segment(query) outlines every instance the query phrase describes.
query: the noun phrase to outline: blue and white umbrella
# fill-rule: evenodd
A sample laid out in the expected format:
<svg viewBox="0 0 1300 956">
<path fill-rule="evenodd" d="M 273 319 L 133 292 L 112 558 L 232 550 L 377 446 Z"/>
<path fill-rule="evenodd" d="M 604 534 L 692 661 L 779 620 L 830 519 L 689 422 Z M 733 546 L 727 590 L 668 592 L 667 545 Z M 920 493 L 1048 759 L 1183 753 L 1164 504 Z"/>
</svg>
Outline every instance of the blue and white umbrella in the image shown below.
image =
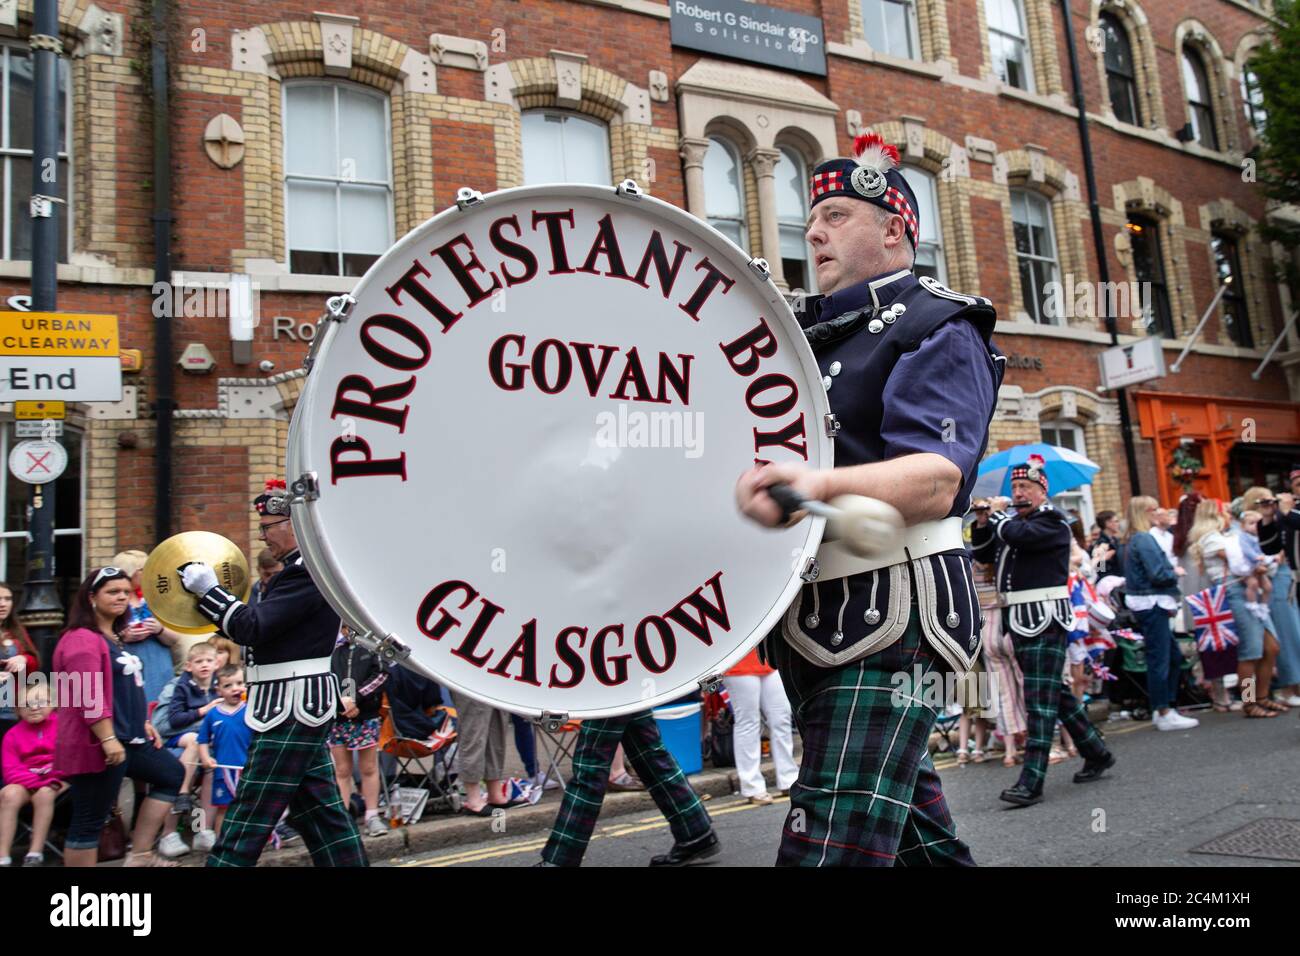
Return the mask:
<svg viewBox="0 0 1300 956">
<path fill-rule="evenodd" d="M 981 497 L 994 495 L 1011 496 L 1011 471 L 1014 466 L 1026 463 L 1031 455 L 1039 455 L 1044 459 L 1050 494 L 1055 495 L 1090 483 L 1101 467 L 1081 454 L 1069 449 L 1044 443 L 1033 443 L 1013 447 L 994 454 L 980 463 L 972 496 Z"/>
</svg>

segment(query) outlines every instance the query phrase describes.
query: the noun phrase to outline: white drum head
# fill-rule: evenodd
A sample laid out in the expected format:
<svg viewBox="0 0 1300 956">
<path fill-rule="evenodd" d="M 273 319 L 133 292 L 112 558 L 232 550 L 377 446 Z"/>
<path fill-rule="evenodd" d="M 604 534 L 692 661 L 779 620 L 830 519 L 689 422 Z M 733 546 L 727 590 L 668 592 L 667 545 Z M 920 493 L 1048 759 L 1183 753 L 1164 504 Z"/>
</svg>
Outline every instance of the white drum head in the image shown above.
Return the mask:
<svg viewBox="0 0 1300 956">
<path fill-rule="evenodd" d="M 734 501 L 735 479 L 758 458 L 827 467 L 832 463 L 825 421 L 829 409 L 814 357 L 776 286 L 751 269 L 746 255 L 704 224 L 665 202 L 596 186 L 555 185 L 503 190 L 466 209 L 449 209 L 410 233 L 371 268 L 353 293 L 357 303 L 343 322 L 327 322 L 291 425 L 287 480 L 314 473 L 320 497 L 294 505 L 293 520 L 305 561 L 330 603 L 357 630 L 395 639 L 411 651 L 405 662 L 460 692 L 517 714 L 598 717 L 634 712 L 683 696 L 736 663 L 779 620 L 822 536 L 820 518 L 780 531 L 765 530 L 740 516 Z"/>
</svg>

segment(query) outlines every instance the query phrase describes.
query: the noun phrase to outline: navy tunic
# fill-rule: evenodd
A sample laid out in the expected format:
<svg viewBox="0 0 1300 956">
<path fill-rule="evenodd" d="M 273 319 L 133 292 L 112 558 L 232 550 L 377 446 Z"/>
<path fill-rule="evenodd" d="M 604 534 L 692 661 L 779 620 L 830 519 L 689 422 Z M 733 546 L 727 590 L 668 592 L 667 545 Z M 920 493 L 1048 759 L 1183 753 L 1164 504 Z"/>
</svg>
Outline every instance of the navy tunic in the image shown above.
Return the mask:
<svg viewBox="0 0 1300 956">
<path fill-rule="evenodd" d="M 954 293 L 935 282 L 904 270 L 869 279 L 809 303 L 801 323 L 817 357 L 831 408 L 841 426 L 835 440 L 836 467 L 877 462 L 917 453 L 936 453 L 955 463 L 962 475 L 962 485 L 948 514 L 951 518 L 966 513 L 979 461 L 983 455 L 1003 370 L 1002 356 L 988 342 L 996 316 L 987 299 Z M 929 642 L 955 669 L 969 669 L 977 650 L 981 615 L 965 548 L 865 573 L 807 584 L 782 621 L 782 634 L 812 662 L 835 667 L 887 647 L 902 636 L 915 609 Z"/>
</svg>

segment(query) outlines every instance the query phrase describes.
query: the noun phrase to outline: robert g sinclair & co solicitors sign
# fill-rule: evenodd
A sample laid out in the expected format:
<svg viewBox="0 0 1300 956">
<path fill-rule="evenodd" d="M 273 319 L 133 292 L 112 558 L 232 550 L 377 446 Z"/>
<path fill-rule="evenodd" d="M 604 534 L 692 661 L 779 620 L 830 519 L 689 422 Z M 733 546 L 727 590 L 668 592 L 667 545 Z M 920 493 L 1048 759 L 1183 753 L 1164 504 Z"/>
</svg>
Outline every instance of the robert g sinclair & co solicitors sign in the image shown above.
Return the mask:
<svg viewBox="0 0 1300 956">
<path fill-rule="evenodd" d="M 820 19 L 739 0 L 671 0 L 671 41 L 672 45 L 822 76 L 827 74 L 823 25 Z"/>
</svg>

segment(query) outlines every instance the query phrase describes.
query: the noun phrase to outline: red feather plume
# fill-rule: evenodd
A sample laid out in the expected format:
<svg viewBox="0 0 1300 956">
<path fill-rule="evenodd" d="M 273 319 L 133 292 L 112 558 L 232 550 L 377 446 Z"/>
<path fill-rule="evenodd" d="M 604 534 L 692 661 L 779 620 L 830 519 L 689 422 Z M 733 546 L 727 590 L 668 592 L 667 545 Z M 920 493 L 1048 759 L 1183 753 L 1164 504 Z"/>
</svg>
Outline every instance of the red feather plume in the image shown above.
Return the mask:
<svg viewBox="0 0 1300 956">
<path fill-rule="evenodd" d="M 854 155 L 859 165 L 884 173 L 900 165 L 900 156 L 897 147 L 886 142 L 880 134 L 873 132 L 867 132 L 856 137 L 854 141 Z"/>
<path fill-rule="evenodd" d="M 1028 456 L 1028 463 L 1039 468 L 1044 468 L 1046 463 L 1044 457 L 1040 454 L 1032 454 Z"/>
<path fill-rule="evenodd" d="M 286 481 L 284 479 L 274 478 L 266 479 L 265 486 L 265 490 L 268 492 L 287 489 Z"/>
</svg>

